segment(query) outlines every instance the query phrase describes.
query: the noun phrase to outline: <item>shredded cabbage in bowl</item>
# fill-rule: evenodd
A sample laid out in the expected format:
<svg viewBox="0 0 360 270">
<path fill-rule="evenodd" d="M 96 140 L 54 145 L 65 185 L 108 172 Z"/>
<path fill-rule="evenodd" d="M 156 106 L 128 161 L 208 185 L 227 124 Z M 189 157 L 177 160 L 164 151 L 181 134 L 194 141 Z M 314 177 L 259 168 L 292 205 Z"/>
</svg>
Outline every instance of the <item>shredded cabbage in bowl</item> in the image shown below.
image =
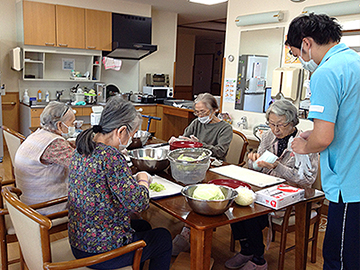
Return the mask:
<svg viewBox="0 0 360 270">
<path fill-rule="evenodd" d="M 197 199 L 206 200 L 224 200 L 225 198 L 224 194 L 218 186 L 211 184 L 203 184 L 205 185 L 200 185 L 194 190 L 193 194 L 193 198 Z"/>
</svg>

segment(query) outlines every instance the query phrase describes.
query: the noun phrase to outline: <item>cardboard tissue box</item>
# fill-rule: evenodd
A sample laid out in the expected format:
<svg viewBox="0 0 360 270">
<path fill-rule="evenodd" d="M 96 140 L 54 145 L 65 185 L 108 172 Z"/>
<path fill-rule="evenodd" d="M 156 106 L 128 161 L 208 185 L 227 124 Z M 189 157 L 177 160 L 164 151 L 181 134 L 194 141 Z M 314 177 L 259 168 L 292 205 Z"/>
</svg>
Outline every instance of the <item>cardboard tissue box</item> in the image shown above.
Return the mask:
<svg viewBox="0 0 360 270">
<path fill-rule="evenodd" d="M 281 184 L 279 185 L 273 186 L 256 192 L 256 202 L 258 203 L 277 210 L 287 206 L 295 203 L 304 199 L 305 195 L 305 190 L 300 188 L 293 187 L 285 184 Z"/>
</svg>

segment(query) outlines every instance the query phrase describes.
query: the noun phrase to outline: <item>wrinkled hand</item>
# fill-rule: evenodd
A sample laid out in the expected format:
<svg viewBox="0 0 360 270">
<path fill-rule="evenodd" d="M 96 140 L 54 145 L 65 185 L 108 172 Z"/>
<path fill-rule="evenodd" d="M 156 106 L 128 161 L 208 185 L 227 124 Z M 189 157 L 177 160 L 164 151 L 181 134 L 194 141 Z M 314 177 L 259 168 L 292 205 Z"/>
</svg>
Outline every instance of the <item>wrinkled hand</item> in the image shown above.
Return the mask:
<svg viewBox="0 0 360 270">
<path fill-rule="evenodd" d="M 307 154 L 307 152 L 305 150 L 307 142 L 304 138 L 297 137 L 296 139 L 295 137 L 291 144 L 291 149 L 292 147 L 293 152 L 300 154 Z"/>
<path fill-rule="evenodd" d="M 148 173 L 144 171 L 143 171 L 136 173 L 134 176 L 137 181 L 143 180 L 147 180 L 149 185 L 151 184 L 153 179 L 151 175 Z"/>
<path fill-rule="evenodd" d="M 248 154 L 248 159 L 254 162 L 261 156 L 257 153 L 252 152 Z"/>
<path fill-rule="evenodd" d="M 185 141 L 193 141 L 189 138 L 184 136 L 179 136 L 179 139 Z"/>
<path fill-rule="evenodd" d="M 191 141 L 195 142 L 199 142 L 199 139 L 193 135 L 190 135 L 190 137 Z"/>
<path fill-rule="evenodd" d="M 176 137 L 172 136 L 169 140 L 168 143 L 170 144 L 178 140 Z"/>
<path fill-rule="evenodd" d="M 257 166 L 262 168 L 266 168 L 270 170 L 271 170 L 277 167 L 279 163 L 279 161 L 275 161 L 274 163 L 270 163 L 263 161 L 258 161 L 257 164 Z"/>
</svg>

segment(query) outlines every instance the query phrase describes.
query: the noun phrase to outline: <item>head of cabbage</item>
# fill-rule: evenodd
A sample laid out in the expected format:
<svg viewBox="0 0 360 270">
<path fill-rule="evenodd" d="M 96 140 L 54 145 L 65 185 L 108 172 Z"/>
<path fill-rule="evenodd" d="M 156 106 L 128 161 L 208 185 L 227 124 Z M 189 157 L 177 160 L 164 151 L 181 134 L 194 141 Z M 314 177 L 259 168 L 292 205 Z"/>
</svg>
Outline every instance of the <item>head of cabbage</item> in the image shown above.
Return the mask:
<svg viewBox="0 0 360 270">
<path fill-rule="evenodd" d="M 201 184 L 194 190 L 193 194 L 193 198 L 197 199 L 206 200 L 221 200 L 225 199 L 225 197 L 223 193 L 219 187 L 213 184 Z"/>
<path fill-rule="evenodd" d="M 238 195 L 235 199 L 235 202 L 240 205 L 243 206 L 247 206 L 252 204 L 256 198 L 256 194 L 251 190 L 245 187 L 241 186 L 236 189 L 237 193 L 238 191 Z"/>
</svg>

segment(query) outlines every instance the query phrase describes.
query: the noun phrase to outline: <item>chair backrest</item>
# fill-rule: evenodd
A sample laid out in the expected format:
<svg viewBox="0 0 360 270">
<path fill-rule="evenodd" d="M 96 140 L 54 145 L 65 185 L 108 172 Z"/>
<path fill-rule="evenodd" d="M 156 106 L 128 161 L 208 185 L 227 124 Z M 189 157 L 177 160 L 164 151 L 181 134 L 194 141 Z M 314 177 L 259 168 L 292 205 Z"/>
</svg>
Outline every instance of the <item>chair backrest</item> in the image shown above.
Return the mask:
<svg viewBox="0 0 360 270">
<path fill-rule="evenodd" d="M 23 257 L 29 270 L 42 269 L 44 260 L 49 261 L 51 260 L 50 249 L 50 240 L 48 232 L 52 225 L 51 220 L 43 216 L 19 200 L 16 195 L 11 192 L 14 187 L 4 187 L 2 190 L 2 194 L 6 202 L 10 217 L 13 223 L 20 246 Z"/>
<path fill-rule="evenodd" d="M 247 147 L 249 143 L 247 138 L 244 134 L 239 131 L 235 130 L 233 130 L 233 138 L 230 144 L 228 152 L 225 158 L 225 161 L 229 163 L 236 164 L 240 164 L 244 161 L 244 157 L 247 150 Z"/>
<path fill-rule="evenodd" d="M 12 165 L 14 164 L 15 155 L 17 150 L 22 142 L 26 139 L 26 137 L 19 133 L 5 126 L 2 126 L 3 133 L 7 147 L 9 152 Z"/>
</svg>

